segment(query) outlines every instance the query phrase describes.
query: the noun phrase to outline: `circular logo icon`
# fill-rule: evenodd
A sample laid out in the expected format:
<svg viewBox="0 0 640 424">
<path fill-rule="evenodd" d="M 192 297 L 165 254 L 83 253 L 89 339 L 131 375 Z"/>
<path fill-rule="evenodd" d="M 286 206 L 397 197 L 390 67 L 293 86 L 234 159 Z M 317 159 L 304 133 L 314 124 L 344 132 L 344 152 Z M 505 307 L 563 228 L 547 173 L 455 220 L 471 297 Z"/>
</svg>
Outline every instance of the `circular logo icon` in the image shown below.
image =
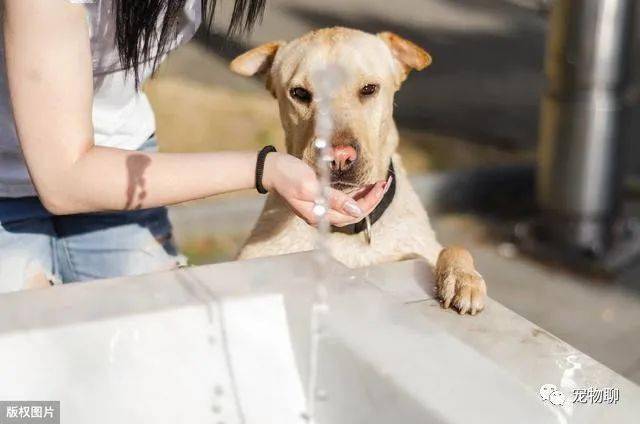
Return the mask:
<svg viewBox="0 0 640 424">
<path fill-rule="evenodd" d="M 550 399 L 549 398 L 552 393 L 557 391 L 557 387 L 555 385 L 551 384 L 545 384 L 540 387 L 539 392 L 540 397 L 545 401 Z"/>
<path fill-rule="evenodd" d="M 557 406 L 561 406 L 564 404 L 565 400 L 565 395 L 563 392 L 556 390 L 549 395 L 549 400 L 552 404 Z"/>
</svg>

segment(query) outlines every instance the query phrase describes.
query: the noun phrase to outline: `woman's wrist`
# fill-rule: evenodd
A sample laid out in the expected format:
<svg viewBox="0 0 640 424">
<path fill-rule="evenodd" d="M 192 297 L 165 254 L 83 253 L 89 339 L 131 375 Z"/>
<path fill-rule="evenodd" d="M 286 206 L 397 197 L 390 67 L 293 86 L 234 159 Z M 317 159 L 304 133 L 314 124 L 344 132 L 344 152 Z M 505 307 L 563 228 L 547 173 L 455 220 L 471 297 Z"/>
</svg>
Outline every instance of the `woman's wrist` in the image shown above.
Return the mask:
<svg viewBox="0 0 640 424">
<path fill-rule="evenodd" d="M 267 153 L 264 163 L 264 168 L 262 176 L 262 185 L 266 190 L 270 192 L 274 187 L 274 175 L 277 169 L 277 163 L 280 157 L 281 153 L 277 152 L 273 152 L 268 154 Z"/>
</svg>

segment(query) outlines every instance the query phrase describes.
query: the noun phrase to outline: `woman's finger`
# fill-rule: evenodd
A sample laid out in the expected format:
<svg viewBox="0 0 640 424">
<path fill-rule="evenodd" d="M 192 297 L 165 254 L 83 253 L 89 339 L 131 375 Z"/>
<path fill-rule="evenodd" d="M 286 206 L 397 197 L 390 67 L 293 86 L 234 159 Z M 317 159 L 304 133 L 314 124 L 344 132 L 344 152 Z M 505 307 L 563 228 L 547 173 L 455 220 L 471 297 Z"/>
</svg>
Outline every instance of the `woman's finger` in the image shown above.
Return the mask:
<svg viewBox="0 0 640 424">
<path fill-rule="evenodd" d="M 384 196 L 385 190 L 388 186 L 388 182 L 380 181 L 357 200 L 342 192 L 334 189 L 330 189 L 329 196 L 330 209 L 326 212 L 326 217 L 329 223 L 334 226 L 340 227 L 356 223 L 372 212 L 378 205 Z M 313 211 L 314 207 L 314 203 L 310 201 L 296 199 L 296 200 L 291 199 L 290 204 L 295 214 L 304 220 L 309 224 L 314 226 L 318 225 L 318 218 Z"/>
<path fill-rule="evenodd" d="M 369 192 L 358 200 L 361 205 L 359 206 L 363 209 L 364 215 L 358 218 L 346 217 L 342 214 L 330 210 L 327 215 L 329 220 L 333 226 L 342 227 L 360 222 L 365 217 L 371 214 L 376 207 L 378 206 L 388 189 L 390 183 L 390 179 L 388 182 L 380 182 L 373 186 Z"/>
<path fill-rule="evenodd" d="M 313 211 L 314 204 L 315 203 L 301 200 L 290 200 L 289 203 L 290 208 L 296 215 L 302 219 L 308 224 L 314 226 L 318 224 L 317 216 L 316 216 Z"/>
<path fill-rule="evenodd" d="M 318 216 L 316 216 L 313 210 L 314 208 L 314 203 L 305 201 L 293 200 L 290 205 L 294 213 L 310 225 L 315 226 L 319 224 Z M 326 214 L 326 218 L 331 225 L 340 227 L 358 222 L 363 218 L 355 218 L 330 209 Z"/>
<path fill-rule="evenodd" d="M 365 211 L 361 207 L 356 200 L 355 200 L 348 195 L 340 191 L 330 188 L 328 197 L 330 209 L 341 214 L 346 215 L 352 218 L 358 218 L 362 219 L 365 215 Z"/>
<path fill-rule="evenodd" d="M 338 213 L 339 212 L 329 211 L 327 214 L 327 218 L 333 227 L 342 227 L 360 222 L 364 217 L 360 218 L 355 218 Z"/>
<path fill-rule="evenodd" d="M 319 217 L 314 212 L 315 203 L 311 202 L 295 200 L 290 203 L 291 208 L 296 215 L 312 226 L 317 226 L 319 223 Z M 355 218 L 349 215 L 346 215 L 332 210 L 328 210 L 325 216 L 328 221 L 331 225 L 341 226 L 346 225 L 345 222 L 358 222 L 363 218 Z"/>
<path fill-rule="evenodd" d="M 372 189 L 365 195 L 359 199 L 357 201 L 359 208 L 363 211 L 365 216 L 371 213 L 380 202 L 384 196 L 385 190 L 388 185 L 388 183 L 384 181 L 379 181 L 381 182 L 376 183 Z"/>
<path fill-rule="evenodd" d="M 384 181 L 380 181 L 364 194 L 359 196 L 355 199 L 348 195 L 340 191 L 334 189 L 330 189 L 329 196 L 330 208 L 337 212 L 348 215 L 354 218 L 363 218 L 367 215 L 378 205 L 382 198 L 389 183 Z"/>
</svg>

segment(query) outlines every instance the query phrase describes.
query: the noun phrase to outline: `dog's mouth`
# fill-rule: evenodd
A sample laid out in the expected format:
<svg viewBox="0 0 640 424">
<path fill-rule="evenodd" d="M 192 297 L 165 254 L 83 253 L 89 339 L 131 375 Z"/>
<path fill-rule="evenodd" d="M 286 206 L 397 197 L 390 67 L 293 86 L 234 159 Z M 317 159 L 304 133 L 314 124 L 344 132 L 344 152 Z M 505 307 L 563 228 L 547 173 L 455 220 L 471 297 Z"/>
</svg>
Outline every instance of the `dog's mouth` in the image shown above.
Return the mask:
<svg viewBox="0 0 640 424">
<path fill-rule="evenodd" d="M 364 185 L 356 176 L 356 172 L 337 172 L 333 171 L 330 176 L 331 180 L 331 187 L 337 190 L 343 191 L 348 194 L 353 191 L 357 190 Z"/>
<path fill-rule="evenodd" d="M 353 167 L 346 170 L 332 170 L 330 174 L 331 186 L 335 189 L 348 193 L 363 187 L 366 183 L 360 171 L 359 167 Z"/>
<path fill-rule="evenodd" d="M 341 189 L 332 185 L 332 187 L 342 191 L 353 199 L 358 200 L 362 198 L 367 196 L 376 185 L 375 183 L 366 183 L 368 184 L 355 185 L 351 184 L 345 185 L 346 188 Z"/>
<path fill-rule="evenodd" d="M 366 195 L 375 185 L 375 183 L 356 183 L 352 181 L 348 180 L 334 179 L 332 177 L 331 184 L 331 188 L 341 191 L 353 198 L 358 199 Z"/>
<path fill-rule="evenodd" d="M 361 186 L 350 182 L 339 180 L 332 180 L 331 183 L 331 187 L 337 190 L 342 191 L 348 194 L 353 191 L 358 190 Z"/>
</svg>

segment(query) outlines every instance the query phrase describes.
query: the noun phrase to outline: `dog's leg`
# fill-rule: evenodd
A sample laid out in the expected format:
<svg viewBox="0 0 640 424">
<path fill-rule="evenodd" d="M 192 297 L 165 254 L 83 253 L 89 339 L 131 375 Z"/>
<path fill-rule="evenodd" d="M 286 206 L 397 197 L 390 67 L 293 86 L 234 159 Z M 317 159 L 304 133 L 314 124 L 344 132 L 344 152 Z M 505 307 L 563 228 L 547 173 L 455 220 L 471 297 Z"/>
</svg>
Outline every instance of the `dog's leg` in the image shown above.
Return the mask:
<svg viewBox="0 0 640 424">
<path fill-rule="evenodd" d="M 444 308 L 454 307 L 461 314 L 469 313 L 474 315 L 483 309 L 487 291 L 485 281 L 475 268 L 474 261 L 471 255 L 466 249 L 458 247 L 445 247 L 440 252 L 436 262 L 434 274 L 436 281 L 436 290 Z"/>
<path fill-rule="evenodd" d="M 403 169 L 399 166 L 400 172 L 396 172 L 400 187 L 405 187 L 398 194 L 398 201 L 405 207 L 404 211 L 395 212 L 402 216 L 402 221 L 411 228 L 411 236 L 407 237 L 408 231 L 402 231 L 403 248 L 409 254 L 400 259 L 406 259 L 418 256 L 424 258 L 431 268 L 435 279 L 435 286 L 436 294 L 446 309 L 452 306 L 462 314 L 469 313 L 474 314 L 481 311 L 484 307 L 484 300 L 486 296 L 486 285 L 481 275 L 476 271 L 472 256 L 466 249 L 458 247 L 444 247 L 437 241 L 437 237 L 431 225 L 427 212 L 423 208 L 418 196 L 412 188 Z M 396 155 L 393 159 L 395 163 L 401 164 L 400 158 Z M 392 231 L 392 237 L 397 237 L 398 231 Z"/>
</svg>

